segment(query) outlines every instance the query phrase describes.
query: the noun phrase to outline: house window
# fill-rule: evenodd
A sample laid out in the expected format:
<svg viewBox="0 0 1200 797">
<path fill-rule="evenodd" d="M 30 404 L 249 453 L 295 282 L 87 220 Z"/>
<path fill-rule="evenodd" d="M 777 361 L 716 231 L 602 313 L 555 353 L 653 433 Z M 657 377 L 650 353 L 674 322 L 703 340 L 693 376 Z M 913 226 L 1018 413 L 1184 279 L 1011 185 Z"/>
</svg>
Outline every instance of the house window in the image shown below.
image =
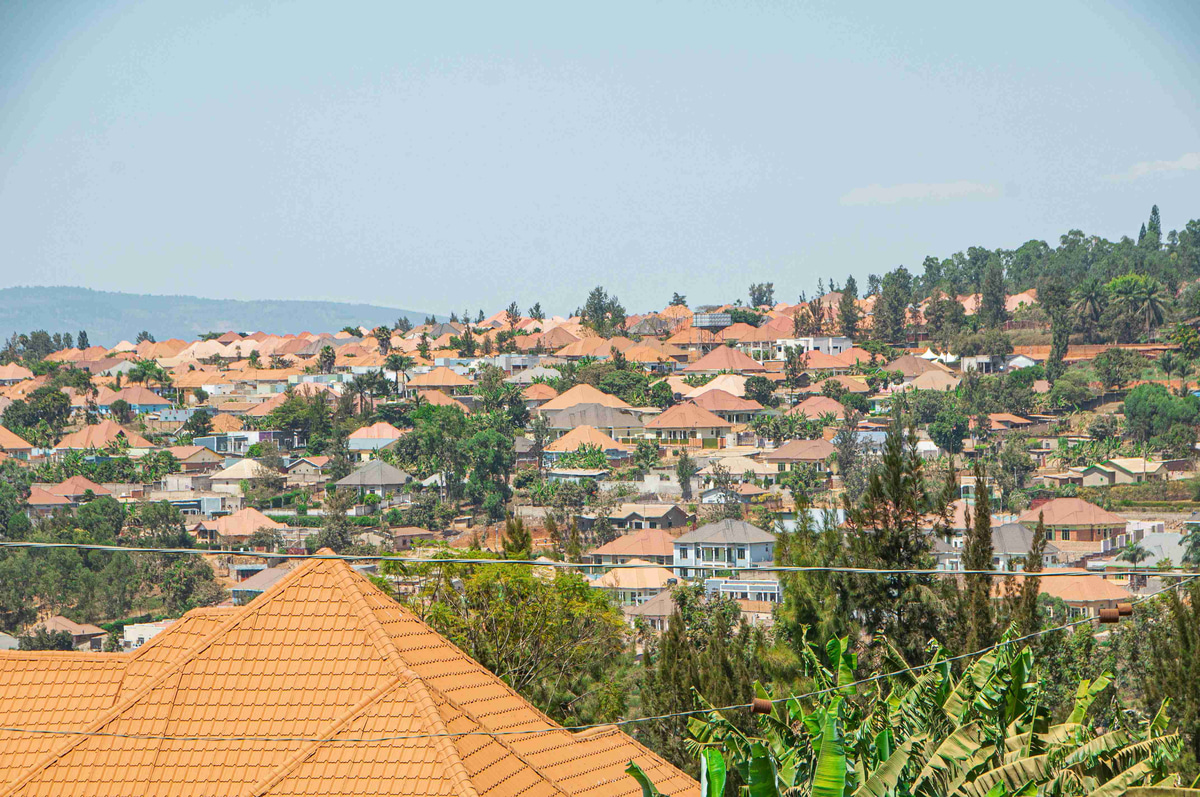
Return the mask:
<svg viewBox="0 0 1200 797">
<path fill-rule="evenodd" d="M 739 547 L 737 550 L 737 559 L 742 560 L 746 559 L 746 547 Z"/>
<path fill-rule="evenodd" d="M 1065 541 L 1070 539 L 1070 531 L 1064 528 L 1061 532 L 1061 540 Z"/>
</svg>

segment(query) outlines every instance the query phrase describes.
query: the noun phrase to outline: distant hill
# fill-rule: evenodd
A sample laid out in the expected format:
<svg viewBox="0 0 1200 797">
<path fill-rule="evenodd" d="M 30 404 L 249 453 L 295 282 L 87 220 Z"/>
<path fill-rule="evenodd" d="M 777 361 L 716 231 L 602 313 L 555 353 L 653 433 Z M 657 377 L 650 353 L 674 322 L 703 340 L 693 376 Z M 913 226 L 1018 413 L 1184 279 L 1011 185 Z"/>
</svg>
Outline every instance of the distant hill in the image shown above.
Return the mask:
<svg viewBox="0 0 1200 797">
<path fill-rule="evenodd" d="M 187 296 L 162 296 L 99 291 L 72 287 L 15 287 L 0 290 L 0 333 L 6 338 L 13 333 L 44 329 L 52 334 L 87 330 L 92 345 L 113 345 L 125 338 L 132 341 L 141 330 L 148 330 L 158 341 L 170 338 L 193 339 L 209 331 L 267 332 L 280 334 L 304 332 L 335 332 L 348 325 L 373 327 L 382 324 L 393 324 L 401 315 L 419 325 L 428 314 L 414 311 L 373 305 L 320 301 L 211 299 Z"/>
</svg>

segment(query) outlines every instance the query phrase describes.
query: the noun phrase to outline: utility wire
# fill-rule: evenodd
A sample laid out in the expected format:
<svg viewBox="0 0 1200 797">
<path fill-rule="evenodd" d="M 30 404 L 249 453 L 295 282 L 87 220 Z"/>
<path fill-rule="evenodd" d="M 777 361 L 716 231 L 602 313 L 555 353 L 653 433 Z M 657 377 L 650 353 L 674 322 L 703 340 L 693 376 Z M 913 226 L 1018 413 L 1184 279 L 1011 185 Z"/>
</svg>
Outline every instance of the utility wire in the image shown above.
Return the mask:
<svg viewBox="0 0 1200 797">
<path fill-rule="evenodd" d="M 27 549 L 61 549 L 170 555 L 225 556 L 289 560 L 327 560 L 393 562 L 403 565 L 508 565 L 568 569 L 598 568 L 613 569 L 682 569 L 716 572 L 738 571 L 796 573 L 837 573 L 867 575 L 919 575 L 942 576 L 984 575 L 996 578 L 1028 575 L 1022 571 L 920 569 L 885 569 L 830 566 L 742 565 L 728 563 L 674 564 L 670 566 L 648 562 L 602 563 L 586 563 L 549 560 L 511 559 L 406 557 L 397 555 L 363 554 L 305 554 L 273 553 L 239 550 L 216 550 L 192 548 L 155 548 L 76 543 L 20 541 L 0 541 L 0 548 Z M 1162 570 L 1148 568 L 1140 570 L 1081 572 L 1077 570 L 1047 570 L 1037 573 L 1042 578 L 1090 575 L 1121 576 L 1147 576 L 1189 579 L 1197 574 L 1176 569 Z"/>
<path fill-rule="evenodd" d="M 428 734 L 404 734 L 369 737 L 337 738 L 301 736 L 225 736 L 138 734 L 97 731 L 58 730 L 0 726 L 0 732 L 37 735 L 78 736 L 165 741 L 223 742 L 239 741 L 250 742 L 320 742 L 344 744 L 361 744 L 408 740 L 472 737 L 527 736 L 564 731 L 574 733 L 705 714 L 753 708 L 752 702 L 718 707 L 704 708 L 595 724 L 533 729 L 520 731 L 471 731 Z M 968 658 L 973 658 L 1003 647 L 1034 639 L 1049 634 L 1096 622 L 1099 617 L 1085 617 L 1080 619 L 995 643 L 975 651 L 912 666 L 846 683 L 789 696 L 770 699 L 772 704 L 806 699 L 849 688 L 864 685 Z M 1131 603 L 1140 604 L 1170 589 L 1177 589 L 1187 581 L 1163 587 L 1151 593 L 1135 598 Z M 1189 580 L 1200 578 L 1198 574 L 1192 574 Z"/>
</svg>

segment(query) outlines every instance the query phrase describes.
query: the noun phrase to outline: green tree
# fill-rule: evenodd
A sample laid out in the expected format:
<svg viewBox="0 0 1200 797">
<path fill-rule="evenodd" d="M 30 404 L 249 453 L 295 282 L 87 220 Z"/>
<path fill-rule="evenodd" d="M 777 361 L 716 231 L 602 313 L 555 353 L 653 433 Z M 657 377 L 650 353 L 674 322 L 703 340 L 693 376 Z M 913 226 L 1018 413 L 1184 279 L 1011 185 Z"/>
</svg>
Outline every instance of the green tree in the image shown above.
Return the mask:
<svg viewBox="0 0 1200 797">
<path fill-rule="evenodd" d="M 334 371 L 336 360 L 336 355 L 331 345 L 325 345 L 320 349 L 317 359 L 317 366 L 319 373 L 326 374 L 330 374 Z"/>
<path fill-rule="evenodd" d="M 1168 612 L 1163 622 L 1153 626 L 1149 640 L 1153 676 L 1146 681 L 1147 696 L 1153 701 L 1171 700 L 1178 728 L 1184 739 L 1187 751 L 1183 768 L 1186 778 L 1192 779 L 1200 768 L 1200 581 L 1192 581 L 1187 587 L 1169 591 L 1165 597 Z"/>
<path fill-rule="evenodd" d="M 1098 378 L 1106 389 L 1120 390 L 1124 385 L 1140 376 L 1147 363 L 1144 357 L 1136 352 L 1128 349 L 1110 348 L 1099 355 L 1094 359 L 1092 364 Z"/>
<path fill-rule="evenodd" d="M 989 260 L 984 273 L 982 285 L 980 293 L 979 316 L 980 323 L 986 327 L 1000 327 L 1007 319 L 1007 313 L 1005 304 L 1006 296 L 1004 280 L 1003 264 L 998 256 L 993 255 Z"/>
<path fill-rule="evenodd" d="M 505 559 L 526 560 L 532 559 L 532 537 L 530 532 L 525 526 L 524 521 L 510 514 L 506 517 L 502 542 Z"/>
<path fill-rule="evenodd" d="M 839 300 L 838 311 L 839 322 L 842 335 L 853 338 L 857 335 L 861 315 L 857 304 L 858 296 L 857 284 L 852 274 L 847 279 L 846 285 L 843 287 L 841 299 Z"/>
<path fill-rule="evenodd" d="M 1042 624 L 1038 606 L 1040 593 L 1040 577 L 1035 575 L 1043 570 L 1046 533 L 1044 522 L 1044 513 L 1039 512 L 1038 522 L 1031 541 L 1030 550 L 1023 564 L 1023 572 L 1027 575 L 1022 579 L 1018 605 L 1014 620 L 1018 635 L 1026 636 L 1038 632 Z"/>
<path fill-rule="evenodd" d="M 669 303 L 670 306 L 678 306 L 687 307 L 687 301 L 685 296 L 676 292 L 674 292 Z"/>
<path fill-rule="evenodd" d="M 953 455 L 962 453 L 964 440 L 969 430 L 969 419 L 959 409 L 952 407 L 947 407 L 936 414 L 936 418 L 928 427 L 930 438 L 941 449 Z"/>
<path fill-rule="evenodd" d="M 49 630 L 42 626 L 38 626 L 29 633 L 18 638 L 19 649 L 23 651 L 69 651 L 74 649 L 73 638 L 69 631 L 55 631 Z"/>
<path fill-rule="evenodd" d="M 675 473 L 681 488 L 683 500 L 691 500 L 692 496 L 692 480 L 699 470 L 699 468 L 694 459 L 690 456 L 686 450 L 681 450 L 675 468 Z"/>
<path fill-rule="evenodd" d="M 946 511 L 927 491 L 921 458 L 917 455 L 915 429 L 905 430 L 898 415 L 891 421 L 879 465 L 873 470 L 861 501 L 856 504 L 849 495 L 843 496 L 848 528 L 846 546 L 848 564 L 856 568 L 899 570 L 890 575 L 845 574 L 842 588 L 848 591 L 855 614 L 866 629 L 887 635 L 907 657 L 919 655 L 928 640 L 940 636 L 946 611 L 944 586 L 933 576 L 910 572 L 934 568 L 926 519 L 930 513 Z"/>
<path fill-rule="evenodd" d="M 757 307 L 772 306 L 775 304 L 774 293 L 774 286 L 772 282 L 752 283 L 749 289 L 749 303 L 751 307 Z"/>
<path fill-rule="evenodd" d="M 993 553 L 990 510 L 990 497 L 986 479 L 986 472 L 981 462 L 977 460 L 974 467 L 975 491 L 974 506 L 971 511 L 972 522 L 965 536 L 962 561 L 965 571 L 992 571 Z M 960 616 L 965 623 L 964 650 L 979 650 L 993 644 L 995 631 L 991 608 L 991 576 L 968 572 L 964 577 L 964 589 L 960 599 L 961 605 Z"/>
<path fill-rule="evenodd" d="M 602 337 L 611 337 L 623 329 L 625 322 L 625 310 L 615 295 L 611 296 L 605 291 L 603 287 L 597 286 L 590 293 L 584 305 L 578 313 L 584 326 L 589 328 Z"/>
</svg>

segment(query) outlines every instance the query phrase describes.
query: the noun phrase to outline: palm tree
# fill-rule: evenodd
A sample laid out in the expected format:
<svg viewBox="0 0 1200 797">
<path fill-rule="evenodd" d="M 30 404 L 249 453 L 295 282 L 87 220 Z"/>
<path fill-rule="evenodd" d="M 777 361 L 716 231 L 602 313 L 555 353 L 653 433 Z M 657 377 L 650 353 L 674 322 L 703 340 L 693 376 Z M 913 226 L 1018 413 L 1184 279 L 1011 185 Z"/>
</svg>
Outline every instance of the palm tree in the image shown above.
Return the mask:
<svg viewBox="0 0 1200 797">
<path fill-rule="evenodd" d="M 1187 534 L 1180 540 L 1185 552 L 1181 560 L 1183 564 L 1195 567 L 1200 565 L 1200 529 L 1196 529 Z"/>
<path fill-rule="evenodd" d="M 1152 327 L 1160 326 L 1163 322 L 1165 314 L 1165 306 L 1162 285 L 1155 279 L 1146 279 L 1139 286 L 1134 296 L 1134 300 L 1138 315 L 1142 317 L 1145 322 L 1145 329 L 1147 340 L 1150 340 Z"/>
<path fill-rule="evenodd" d="M 416 363 L 414 358 L 408 355 L 397 353 L 392 353 L 387 356 L 385 363 L 386 368 L 394 373 L 395 379 L 395 388 L 397 395 L 403 395 L 403 388 L 400 383 L 402 378 L 406 381 L 406 371 L 414 367 Z"/>
<path fill-rule="evenodd" d="M 1157 364 L 1164 374 L 1168 384 L 1168 389 L 1170 389 L 1170 384 L 1171 374 L 1180 372 L 1183 362 L 1183 358 L 1179 355 L 1171 351 L 1167 351 L 1158 357 Z"/>
<path fill-rule="evenodd" d="M 1151 554 L 1145 547 L 1138 543 L 1134 542 L 1129 542 L 1122 551 L 1116 558 L 1117 561 L 1126 561 L 1132 563 L 1135 573 L 1134 581 L 1136 579 L 1136 572 L 1139 563 L 1149 558 Z M 1131 581 L 1131 586 L 1135 586 Z"/>
<path fill-rule="evenodd" d="M 1073 305 L 1073 310 L 1089 329 L 1089 339 L 1092 335 L 1091 331 L 1099 324 L 1105 308 L 1107 297 L 1103 283 L 1095 276 L 1084 281 L 1076 290 L 1074 294 L 1075 301 Z"/>
</svg>

